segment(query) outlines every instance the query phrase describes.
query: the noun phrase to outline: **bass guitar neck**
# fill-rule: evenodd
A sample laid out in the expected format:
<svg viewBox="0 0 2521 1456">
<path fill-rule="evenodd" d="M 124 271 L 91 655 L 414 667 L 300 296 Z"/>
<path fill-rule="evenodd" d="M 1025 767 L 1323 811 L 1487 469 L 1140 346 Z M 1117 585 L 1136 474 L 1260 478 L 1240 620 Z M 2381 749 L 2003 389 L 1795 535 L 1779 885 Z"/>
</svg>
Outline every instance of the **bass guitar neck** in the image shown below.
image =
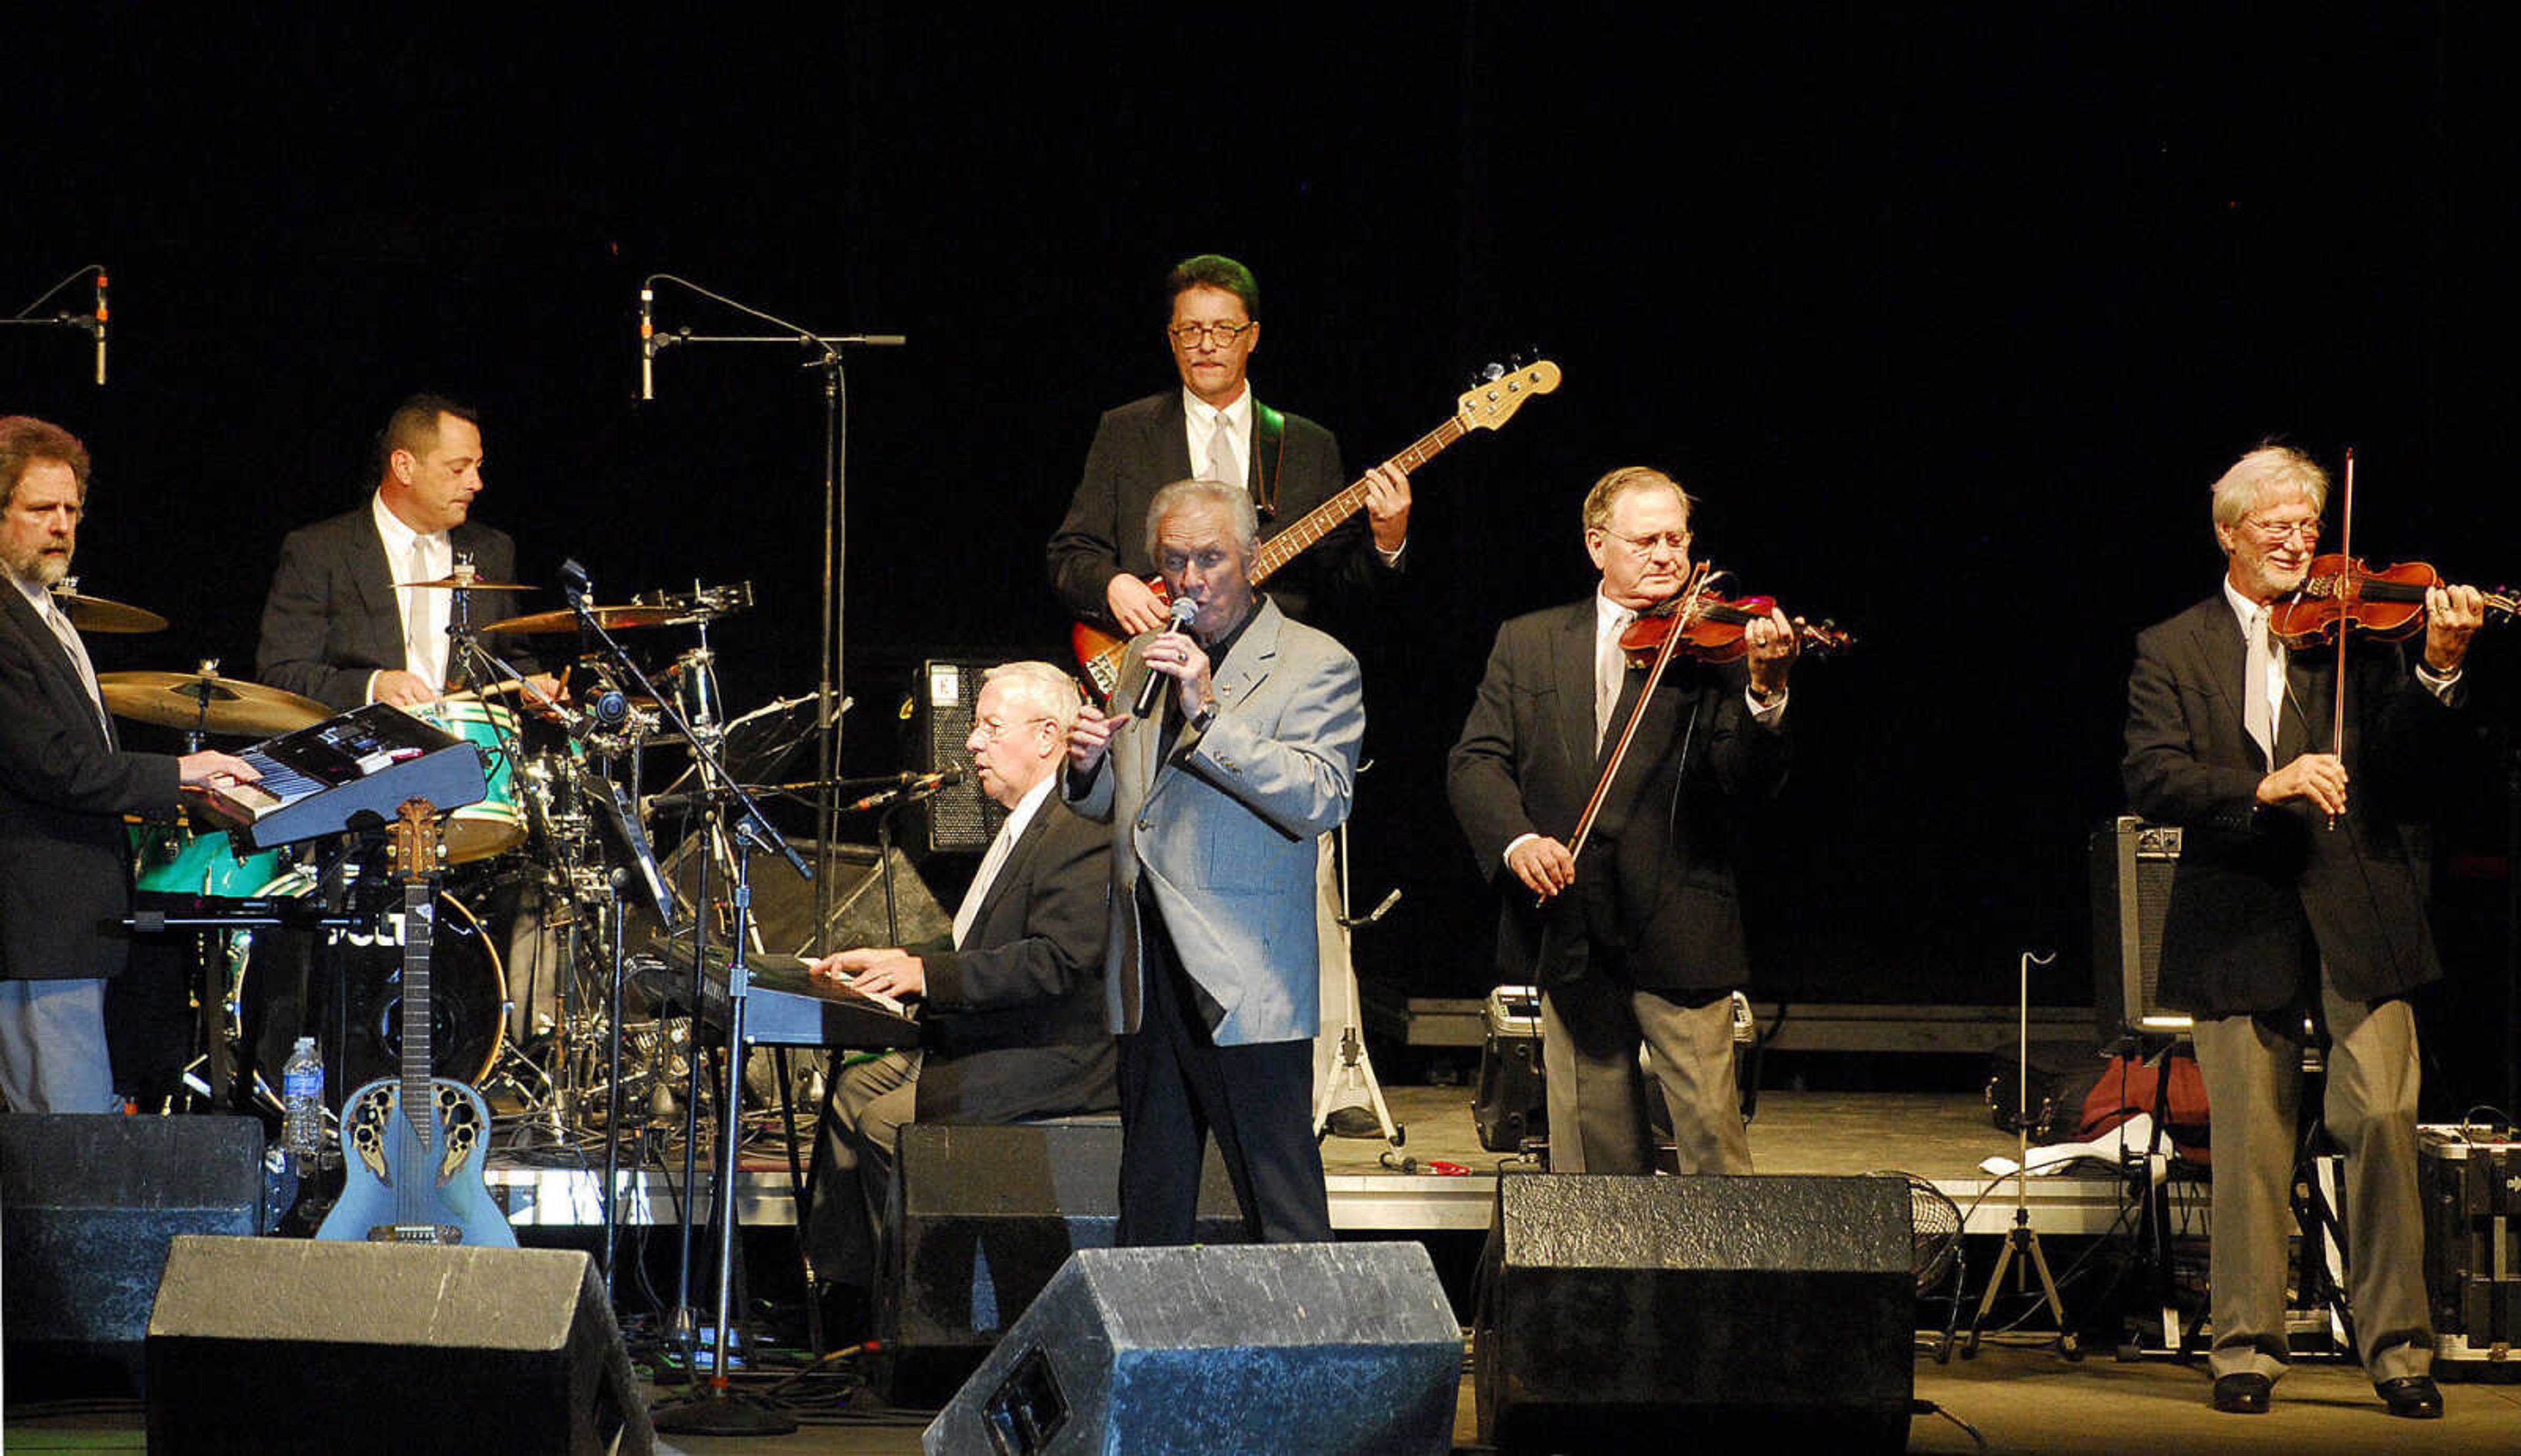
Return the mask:
<svg viewBox="0 0 2521 1456">
<path fill-rule="evenodd" d="M 1561 381 L 1561 369 L 1551 361 L 1543 360 L 1510 370 L 1494 366 L 1482 384 L 1458 396 L 1455 413 L 1385 463 L 1407 473 L 1417 470 L 1475 430 L 1500 428 L 1531 397 L 1555 391 Z M 1252 560 L 1248 578 L 1258 587 L 1362 509 L 1368 496 L 1367 478 L 1361 478 L 1263 541 Z M 1079 621 L 1072 627 L 1072 646 L 1081 670 L 1097 697 L 1108 701 L 1118 683 L 1127 638 Z M 1169 591 L 1160 576 L 1147 581 L 1160 602 L 1169 603 Z"/>
</svg>

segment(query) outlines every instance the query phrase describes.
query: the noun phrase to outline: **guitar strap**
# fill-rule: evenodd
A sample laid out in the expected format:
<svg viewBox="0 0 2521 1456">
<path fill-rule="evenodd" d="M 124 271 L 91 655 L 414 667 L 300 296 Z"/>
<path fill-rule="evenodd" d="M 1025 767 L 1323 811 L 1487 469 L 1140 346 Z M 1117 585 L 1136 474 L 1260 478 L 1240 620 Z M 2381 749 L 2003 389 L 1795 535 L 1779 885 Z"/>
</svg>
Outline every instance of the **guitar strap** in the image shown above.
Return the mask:
<svg viewBox="0 0 2521 1456">
<path fill-rule="evenodd" d="M 1283 414 L 1256 399 L 1254 401 L 1253 437 L 1253 456 L 1255 467 L 1256 507 L 1263 523 L 1274 522 L 1276 514 L 1275 502 L 1283 459 L 1285 425 Z"/>
</svg>

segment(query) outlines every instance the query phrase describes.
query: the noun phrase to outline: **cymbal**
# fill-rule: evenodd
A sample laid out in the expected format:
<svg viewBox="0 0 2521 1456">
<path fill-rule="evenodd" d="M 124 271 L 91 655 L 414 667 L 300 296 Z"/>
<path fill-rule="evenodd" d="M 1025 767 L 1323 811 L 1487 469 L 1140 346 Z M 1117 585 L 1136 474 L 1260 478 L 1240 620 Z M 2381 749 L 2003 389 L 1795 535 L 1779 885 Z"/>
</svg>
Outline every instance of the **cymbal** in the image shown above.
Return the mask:
<svg viewBox="0 0 2521 1456">
<path fill-rule="evenodd" d="M 203 673 L 135 670 L 98 673 L 99 689 L 109 710 L 119 717 L 182 730 L 260 738 L 285 733 L 319 722 L 332 715 L 331 709 L 313 700 L 259 684 Z"/>
<path fill-rule="evenodd" d="M 127 634 L 150 633 L 164 630 L 168 625 L 167 619 L 144 609 L 76 593 L 55 591 L 53 601 L 76 629 L 87 633 Z"/>
<path fill-rule="evenodd" d="M 393 583 L 395 589 L 463 589 L 498 592 L 525 592 L 538 589 L 530 585 L 495 582 L 484 579 L 468 579 L 450 576 L 432 580 Z"/>
<path fill-rule="evenodd" d="M 690 608 L 650 605 L 592 607 L 586 610 L 608 630 L 670 625 L 695 619 Z M 573 631 L 579 626 L 579 615 L 573 610 L 560 610 L 518 616 L 486 624 L 477 630 L 487 633 L 526 635 Z"/>
</svg>

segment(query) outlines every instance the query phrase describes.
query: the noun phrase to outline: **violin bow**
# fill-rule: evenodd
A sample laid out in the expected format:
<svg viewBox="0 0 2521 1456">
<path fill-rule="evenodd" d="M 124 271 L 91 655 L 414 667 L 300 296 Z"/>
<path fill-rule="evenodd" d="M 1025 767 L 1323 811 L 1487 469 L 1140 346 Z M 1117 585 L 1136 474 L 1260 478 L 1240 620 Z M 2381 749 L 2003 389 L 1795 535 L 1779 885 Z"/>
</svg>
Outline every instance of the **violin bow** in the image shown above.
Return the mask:
<svg viewBox="0 0 2521 1456">
<path fill-rule="evenodd" d="M 1579 820 L 1569 850 L 1571 859 L 1580 856 L 1600 808 L 1633 740 L 1646 707 L 1660 684 L 1682 637 L 1704 612 L 1704 603 L 1719 573 L 1707 562 L 1700 562 L 1680 592 L 1673 629 L 1667 634 L 1646 680 L 1622 727 L 1616 744 Z"/>
<path fill-rule="evenodd" d="M 2333 751 L 2342 763 L 2346 752 L 2346 684 L 2348 665 L 2348 644 L 2352 614 L 2349 608 L 2338 623 L 2332 724 Z M 2350 588 L 2354 575 L 2352 541 L 2355 489 L 2355 449 L 2350 445 L 2345 451 L 2343 471 L 2343 500 L 2341 511 L 2340 551 L 2347 565 L 2341 575 Z M 2333 832 L 2337 825 L 2337 815 L 2329 814 L 2326 827 Z"/>
</svg>

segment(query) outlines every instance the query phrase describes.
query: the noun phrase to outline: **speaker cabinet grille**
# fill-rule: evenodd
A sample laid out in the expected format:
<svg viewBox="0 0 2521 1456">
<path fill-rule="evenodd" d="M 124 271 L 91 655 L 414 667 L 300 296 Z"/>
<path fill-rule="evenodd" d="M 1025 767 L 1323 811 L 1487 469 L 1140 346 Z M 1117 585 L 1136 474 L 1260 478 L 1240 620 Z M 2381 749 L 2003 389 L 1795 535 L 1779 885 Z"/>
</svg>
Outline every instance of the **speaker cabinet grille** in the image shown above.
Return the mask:
<svg viewBox="0 0 2521 1456">
<path fill-rule="evenodd" d="M 952 764 L 968 764 L 965 750 L 987 662 L 933 660 L 920 663 L 911 687 L 905 761 L 914 772 L 933 772 Z M 1006 810 L 982 793 L 977 777 L 970 777 L 914 806 L 903 814 L 909 839 L 929 852 L 985 852 L 1005 817 Z"/>
<path fill-rule="evenodd" d="M 2091 839 L 2091 862 L 2096 1022 L 2105 1044 L 2129 1032 L 2160 1034 L 2187 1029 L 2191 1018 L 2161 1006 L 2158 994 L 2163 929 L 2173 881 L 2181 849 L 2181 829 L 2122 815 Z"/>
</svg>

